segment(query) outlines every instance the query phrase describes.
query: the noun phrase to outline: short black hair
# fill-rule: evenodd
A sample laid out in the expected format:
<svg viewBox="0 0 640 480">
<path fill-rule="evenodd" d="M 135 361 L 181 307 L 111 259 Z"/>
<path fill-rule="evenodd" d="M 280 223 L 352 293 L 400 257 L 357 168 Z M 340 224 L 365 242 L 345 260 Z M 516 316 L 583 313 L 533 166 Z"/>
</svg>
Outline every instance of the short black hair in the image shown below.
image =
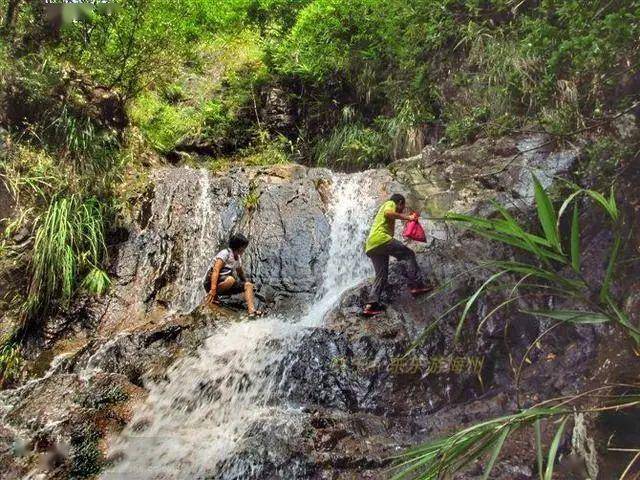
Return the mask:
<svg viewBox="0 0 640 480">
<path fill-rule="evenodd" d="M 228 245 L 231 249 L 235 251 L 248 246 L 249 241 L 244 235 L 240 234 L 235 234 L 230 237 Z"/>
<path fill-rule="evenodd" d="M 390 200 L 397 204 L 400 203 L 406 203 L 405 201 L 405 197 L 402 195 L 398 193 L 393 193 L 395 194 L 391 195 Z"/>
</svg>

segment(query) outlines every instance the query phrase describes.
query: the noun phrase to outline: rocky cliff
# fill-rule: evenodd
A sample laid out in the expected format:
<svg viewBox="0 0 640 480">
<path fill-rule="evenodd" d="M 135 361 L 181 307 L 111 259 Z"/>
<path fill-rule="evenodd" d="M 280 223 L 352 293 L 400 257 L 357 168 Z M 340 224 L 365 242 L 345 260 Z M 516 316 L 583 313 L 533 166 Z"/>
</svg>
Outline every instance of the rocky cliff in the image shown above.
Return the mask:
<svg viewBox="0 0 640 480">
<path fill-rule="evenodd" d="M 446 211 L 492 213 L 491 198 L 527 216 L 533 201 L 532 171 L 549 187 L 554 176 L 567 174 L 579 157 L 578 149 L 560 149 L 542 135 L 486 141 L 448 151 L 426 150 L 420 155 L 359 176 L 370 184 L 367 202 L 377 203 L 396 190 L 406 194 L 410 205 L 423 213 L 431 241 L 415 247 L 421 267 L 442 289 L 416 300 L 402 288 L 402 265 L 393 263 L 387 313 L 369 320 L 358 316 L 368 282 L 351 287 L 320 322 L 298 330 L 290 343 L 274 335 L 267 348 L 278 353 L 252 373 L 268 371 L 273 384 L 260 406 L 276 409 L 274 415 L 253 418 L 231 453 L 203 465 L 180 467 L 203 478 L 388 478 L 393 456 L 417 443 L 488 417 L 509 413 L 538 399 L 578 392 L 592 381 L 608 352 L 601 343 L 620 345 L 625 341 L 608 327 L 567 327 L 535 351 L 515 393 L 512 367 L 542 330 L 540 323 L 511 312 L 495 315 L 476 336 L 479 313 L 490 307 L 491 298 L 479 304 L 460 343 L 453 342 L 455 323 L 441 322 L 422 342 L 415 343 L 427 327 L 486 278 L 476 261 L 509 254 L 436 219 Z M 69 312 L 47 320 L 45 335 L 32 344 L 32 378 L 23 385 L 0 393 L 0 464 L 7 478 L 60 478 L 91 476 L 126 463 L 127 450 L 117 448 L 119 432 L 153 432 L 155 420 L 139 413 L 168 411 L 145 408 L 178 377 L 196 372 L 184 408 L 188 418 L 225 397 L 225 386 L 203 377 L 195 369 L 204 362 L 203 353 L 220 351 L 225 365 L 232 363 L 230 328 L 258 331 L 265 324 L 236 324 L 247 321 L 233 302 L 215 310 L 202 308 L 202 280 L 214 254 L 231 232 L 245 232 L 252 240 L 245 262 L 267 305 L 283 325 L 301 316 L 326 285 L 327 264 L 332 256 L 332 216 L 343 198 L 332 198 L 337 176 L 326 170 L 287 165 L 265 168 L 236 168 L 219 174 L 185 168 L 168 168 L 155 171 L 143 200 L 135 208 L 137 220 L 113 238 L 110 273 L 115 282 L 105 298 L 79 300 Z M 533 440 L 525 436 L 510 443 L 493 479 L 532 479 L 536 455 Z M 594 269 L 601 268 L 598 232 L 587 232 L 586 238 Z M 594 475 L 588 446 L 577 451 L 578 468 Z M 608 373 L 618 375 L 620 365 L 639 367 L 637 356 L 619 357 Z M 482 476 L 480 464 L 455 478 L 472 480 Z M 562 440 L 567 453 L 580 428 L 578 424 Z M 247 373 L 234 395 L 258 381 Z M 172 397 L 169 408 L 180 409 L 180 397 Z M 352 242 L 363 242 L 354 232 Z"/>
</svg>

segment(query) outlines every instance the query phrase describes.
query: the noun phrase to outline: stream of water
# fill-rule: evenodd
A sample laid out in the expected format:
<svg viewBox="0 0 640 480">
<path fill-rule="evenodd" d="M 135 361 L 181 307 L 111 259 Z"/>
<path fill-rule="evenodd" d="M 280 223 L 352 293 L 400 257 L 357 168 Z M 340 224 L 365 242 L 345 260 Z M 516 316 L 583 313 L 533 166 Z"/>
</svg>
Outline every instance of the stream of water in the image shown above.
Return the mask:
<svg viewBox="0 0 640 480">
<path fill-rule="evenodd" d="M 169 369 L 166 381 L 150 385 L 148 399 L 136 413 L 131 423 L 113 443 L 112 451 L 121 453 L 123 458 L 115 467 L 103 474 L 102 478 L 171 479 L 214 478 L 225 479 L 249 477 L 254 467 L 240 455 L 253 426 L 268 423 L 298 423 L 301 417 L 296 408 L 277 399 L 278 366 L 304 335 L 320 325 L 325 315 L 336 303 L 343 292 L 360 282 L 371 273 L 370 263 L 363 253 L 363 244 L 376 203 L 376 198 L 366 172 L 350 175 L 335 175 L 332 184 L 330 213 L 331 219 L 331 232 L 328 244 L 328 257 L 321 288 L 303 316 L 272 315 L 255 321 L 233 323 L 210 336 L 195 355 L 183 358 Z"/>
</svg>

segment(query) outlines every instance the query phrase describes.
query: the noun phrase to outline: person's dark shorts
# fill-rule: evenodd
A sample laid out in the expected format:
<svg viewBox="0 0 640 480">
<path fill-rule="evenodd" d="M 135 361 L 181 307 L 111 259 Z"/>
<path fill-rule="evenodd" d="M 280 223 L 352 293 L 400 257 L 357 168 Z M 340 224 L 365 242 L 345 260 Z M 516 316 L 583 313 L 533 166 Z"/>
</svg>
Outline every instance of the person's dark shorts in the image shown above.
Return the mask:
<svg viewBox="0 0 640 480">
<path fill-rule="evenodd" d="M 240 280 L 234 277 L 235 278 L 235 282 L 230 289 L 224 292 L 218 291 L 218 296 L 225 296 L 238 294 L 244 292 L 245 284 L 246 282 Z M 218 285 L 230 277 L 228 276 L 220 277 L 219 280 Z"/>
<path fill-rule="evenodd" d="M 223 293 L 221 292 L 217 293 L 220 295 L 232 295 L 242 293 L 244 292 L 245 283 L 234 276 L 235 282 L 231 289 Z M 210 290 L 211 282 L 211 278 L 212 266 L 208 271 L 205 277 L 203 283 L 203 287 L 207 294 Z M 231 275 L 221 275 L 219 278 L 218 284 L 222 283 L 222 282 Z"/>
</svg>

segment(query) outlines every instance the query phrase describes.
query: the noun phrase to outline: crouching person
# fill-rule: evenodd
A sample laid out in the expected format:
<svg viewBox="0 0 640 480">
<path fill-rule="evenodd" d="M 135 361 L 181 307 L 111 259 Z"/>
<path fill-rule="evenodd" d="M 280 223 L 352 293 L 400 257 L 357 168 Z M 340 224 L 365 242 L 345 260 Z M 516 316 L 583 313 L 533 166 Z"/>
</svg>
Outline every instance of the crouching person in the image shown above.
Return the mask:
<svg viewBox="0 0 640 480">
<path fill-rule="evenodd" d="M 242 293 L 247 306 L 248 313 L 250 317 L 262 315 L 262 311 L 256 310 L 255 305 L 254 285 L 246 279 L 245 273 L 242 266 L 242 262 L 241 258 L 249 242 L 247 238 L 241 234 L 236 234 L 231 236 L 228 247 L 222 250 L 214 257 L 214 261 L 207 274 L 204 286 L 208 293 L 205 299 L 206 305 L 216 305 L 220 303 L 218 297 Z"/>
</svg>

